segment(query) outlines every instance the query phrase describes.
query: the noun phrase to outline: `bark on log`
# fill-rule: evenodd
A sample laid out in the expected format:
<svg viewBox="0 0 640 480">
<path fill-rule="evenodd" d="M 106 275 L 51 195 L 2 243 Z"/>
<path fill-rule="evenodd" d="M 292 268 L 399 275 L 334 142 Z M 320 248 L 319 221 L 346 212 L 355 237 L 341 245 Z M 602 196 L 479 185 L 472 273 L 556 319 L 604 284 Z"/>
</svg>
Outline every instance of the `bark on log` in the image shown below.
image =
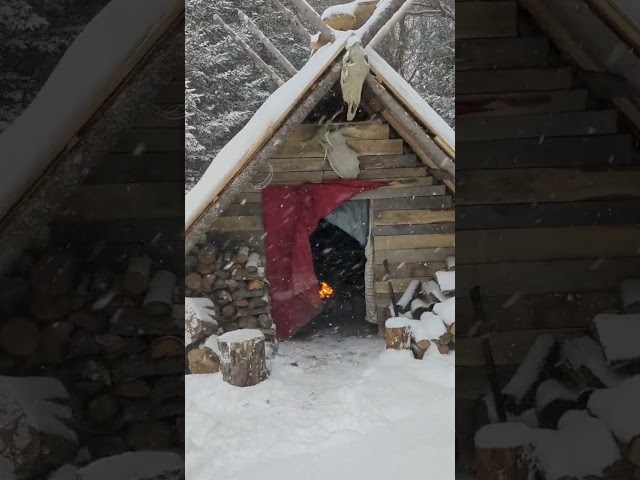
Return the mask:
<svg viewBox="0 0 640 480">
<path fill-rule="evenodd" d="M 135 296 L 140 295 L 145 292 L 149 284 L 149 279 L 152 264 L 151 259 L 147 256 L 136 256 L 130 258 L 123 280 L 122 285 L 123 290 L 127 293 Z"/>
<path fill-rule="evenodd" d="M 243 387 L 256 385 L 267 378 L 268 374 L 265 362 L 265 335 L 258 330 L 249 329 L 224 334 L 218 338 L 218 344 L 221 354 L 221 369 L 224 381 L 234 386 Z"/>
<path fill-rule="evenodd" d="M 113 387 L 112 391 L 115 395 L 130 399 L 137 399 L 149 397 L 151 393 L 151 388 L 146 380 L 142 379 L 135 379 L 120 383 Z"/>
<path fill-rule="evenodd" d="M 492 480 L 499 478 L 518 480 L 529 480 L 536 477 L 536 469 L 535 464 L 532 460 L 532 450 L 530 428 L 523 424 L 511 423 L 499 423 L 489 425 L 482 428 L 475 434 L 475 471 L 477 480 Z"/>
<path fill-rule="evenodd" d="M 164 336 L 154 340 L 151 345 L 151 357 L 155 359 L 159 358 L 180 357 L 184 357 L 184 351 L 185 347 L 183 338 L 172 336 Z"/>
<path fill-rule="evenodd" d="M 321 44 L 324 44 L 335 41 L 335 37 L 330 27 L 323 22 L 319 14 L 304 0 L 290 0 L 291 3 L 295 8 L 299 16 L 304 19 L 314 27 L 320 34 L 319 40 Z"/>
<path fill-rule="evenodd" d="M 89 402 L 88 409 L 89 416 L 92 421 L 99 424 L 105 423 L 113 419 L 120 411 L 121 404 L 117 397 L 109 394 L 103 394 L 94 398 Z"/>
<path fill-rule="evenodd" d="M 144 300 L 144 307 L 147 312 L 152 315 L 164 315 L 170 313 L 173 302 L 173 293 L 176 282 L 176 276 L 171 272 L 164 270 L 160 270 L 155 274 L 150 283 L 148 292 Z"/>
<path fill-rule="evenodd" d="M 408 319 L 404 318 L 391 318 L 385 322 L 385 331 L 386 349 L 405 350 L 411 349 L 411 340 L 410 325 Z"/>
<path fill-rule="evenodd" d="M 258 271 L 259 259 L 259 254 L 254 252 L 250 254 L 246 264 L 245 269 L 248 273 L 255 273 Z"/>
<path fill-rule="evenodd" d="M 277 48 L 262 32 L 253 21 L 240 10 L 239 9 L 238 14 L 240 18 L 244 23 L 252 34 L 256 36 L 267 50 L 289 74 L 292 76 L 296 74 L 297 70 Z"/>
<path fill-rule="evenodd" d="M 287 8 L 278 0 L 272 0 L 272 2 L 278 11 L 280 11 L 287 20 L 293 25 L 295 29 L 304 41 L 305 46 L 309 46 L 310 40 L 310 36 L 308 30 L 304 26 L 299 20 L 293 12 Z"/>
<path fill-rule="evenodd" d="M 262 71 L 278 87 L 282 86 L 284 82 L 273 69 L 260 58 L 259 55 L 236 34 L 234 30 L 229 27 L 218 15 L 214 15 L 213 18 L 214 22 L 218 24 L 248 55 L 256 67 Z"/>
<path fill-rule="evenodd" d="M 203 280 L 200 274 L 195 272 L 191 272 L 185 276 L 185 286 L 190 289 L 197 291 L 201 289 L 203 285 Z"/>
<path fill-rule="evenodd" d="M 219 251 L 217 244 L 204 244 L 198 252 L 197 257 L 198 263 L 203 264 L 214 264 L 218 257 Z"/>
<path fill-rule="evenodd" d="M 239 248 L 235 258 L 236 263 L 239 264 L 243 265 L 247 262 L 249 255 L 249 248 L 246 246 L 241 246 Z"/>
<path fill-rule="evenodd" d="M 168 315 L 152 316 L 147 315 L 143 310 L 135 307 L 125 307 L 117 310 L 111 318 L 111 324 L 110 333 L 123 336 L 161 336 L 170 335 L 177 336 L 183 334 L 184 327 L 183 322 Z"/>
</svg>

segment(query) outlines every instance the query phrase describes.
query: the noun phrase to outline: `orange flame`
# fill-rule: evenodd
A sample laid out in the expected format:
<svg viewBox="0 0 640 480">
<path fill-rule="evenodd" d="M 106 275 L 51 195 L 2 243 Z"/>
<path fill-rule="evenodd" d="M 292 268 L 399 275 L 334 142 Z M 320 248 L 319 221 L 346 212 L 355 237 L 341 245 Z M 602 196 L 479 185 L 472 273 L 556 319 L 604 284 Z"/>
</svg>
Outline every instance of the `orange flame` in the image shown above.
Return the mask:
<svg viewBox="0 0 640 480">
<path fill-rule="evenodd" d="M 334 290 L 325 282 L 321 282 L 319 292 L 321 298 L 324 299 L 328 298 L 332 296 Z"/>
</svg>

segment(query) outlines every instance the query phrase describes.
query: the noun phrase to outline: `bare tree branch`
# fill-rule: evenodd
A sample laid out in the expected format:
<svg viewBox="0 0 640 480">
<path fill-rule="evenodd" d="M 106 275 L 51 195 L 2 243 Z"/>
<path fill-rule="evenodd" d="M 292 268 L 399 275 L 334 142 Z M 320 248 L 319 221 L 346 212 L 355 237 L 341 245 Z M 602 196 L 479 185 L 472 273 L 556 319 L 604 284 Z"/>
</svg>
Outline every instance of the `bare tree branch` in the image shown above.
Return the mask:
<svg viewBox="0 0 640 480">
<path fill-rule="evenodd" d="M 240 18 L 252 34 L 256 36 L 267 50 L 290 75 L 295 75 L 298 71 L 278 49 L 262 32 L 253 21 L 240 10 L 237 11 Z"/>
<path fill-rule="evenodd" d="M 214 15 L 213 19 L 218 25 L 222 27 L 225 32 L 228 33 L 249 56 L 255 65 L 267 75 L 278 87 L 284 84 L 284 82 L 271 67 L 264 62 L 251 47 L 244 42 L 218 15 Z"/>
</svg>

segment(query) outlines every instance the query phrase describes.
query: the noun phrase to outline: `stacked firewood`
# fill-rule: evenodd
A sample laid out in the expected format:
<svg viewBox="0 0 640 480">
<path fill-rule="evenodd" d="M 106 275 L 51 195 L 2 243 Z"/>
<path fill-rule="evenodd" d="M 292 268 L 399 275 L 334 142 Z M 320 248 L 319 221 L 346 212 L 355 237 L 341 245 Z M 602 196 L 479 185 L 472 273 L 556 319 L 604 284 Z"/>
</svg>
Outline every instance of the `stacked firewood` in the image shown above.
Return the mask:
<svg viewBox="0 0 640 480">
<path fill-rule="evenodd" d="M 389 316 L 393 318 L 405 317 L 408 321 L 405 327 L 408 331 L 411 340 L 409 346 L 417 359 L 422 359 L 429 348 L 433 345 L 442 354 L 446 354 L 455 349 L 455 260 L 451 256 L 447 262 L 448 269 L 436 272 L 433 280 L 424 281 L 412 280 L 402 296 L 394 305 L 389 305 Z M 397 336 L 395 332 L 390 332 L 387 324 L 386 333 L 387 338 Z M 390 322 L 394 325 L 399 325 L 399 322 Z"/>
<path fill-rule="evenodd" d="M 127 257 L 118 267 L 114 267 L 122 257 L 111 263 L 97 264 L 81 260 L 66 250 L 51 250 L 36 255 L 25 255 L 12 276 L 3 283 L 0 305 L 3 314 L 0 328 L 1 374 L 11 376 L 48 376 L 59 380 L 68 389 L 70 406 L 73 411 L 71 428 L 77 433 L 83 462 L 132 450 L 177 449 L 183 441 L 184 385 L 184 341 L 182 335 L 183 306 L 174 304 L 174 300 L 182 296 L 174 273 L 157 267 L 148 256 Z"/>
<path fill-rule="evenodd" d="M 212 314 L 217 324 L 217 335 L 240 329 L 259 329 L 269 341 L 275 339 L 275 326 L 271 317 L 268 284 L 265 277 L 264 258 L 259 253 L 252 251 L 246 246 L 212 240 L 197 245 L 186 258 L 185 295 L 190 298 L 197 297 L 210 299 L 212 304 Z"/>
<path fill-rule="evenodd" d="M 479 430 L 476 436 L 476 479 L 492 478 L 490 472 L 500 468 L 503 463 L 521 466 L 510 478 L 523 479 L 538 474 L 549 480 L 568 478 L 636 479 L 640 477 L 640 356 L 640 315 L 637 308 L 640 303 L 640 282 L 636 280 L 623 281 L 620 311 L 599 314 L 594 317 L 590 331 L 583 335 L 559 341 L 551 335 L 539 335 L 513 376 L 499 392 L 496 399 L 492 393 L 483 398 L 485 417 L 490 423 Z M 535 461 L 520 462 L 525 454 Z"/>
</svg>

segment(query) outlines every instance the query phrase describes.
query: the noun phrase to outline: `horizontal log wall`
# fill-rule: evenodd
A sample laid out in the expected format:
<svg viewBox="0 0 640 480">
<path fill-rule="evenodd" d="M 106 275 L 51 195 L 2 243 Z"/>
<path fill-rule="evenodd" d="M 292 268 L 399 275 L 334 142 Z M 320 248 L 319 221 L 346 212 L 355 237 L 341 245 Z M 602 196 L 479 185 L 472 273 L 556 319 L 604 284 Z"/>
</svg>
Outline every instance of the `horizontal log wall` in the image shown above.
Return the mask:
<svg viewBox="0 0 640 480">
<path fill-rule="evenodd" d="M 184 120 L 182 116 L 184 106 L 184 72 L 178 70 L 174 78 L 158 95 L 153 104 L 140 113 L 133 128 L 124 134 L 110 152 L 89 175 L 84 183 L 72 195 L 53 225 L 52 230 L 54 241 L 67 243 L 71 237 L 78 244 L 90 246 L 99 242 L 108 246 L 105 255 L 123 252 L 145 251 L 157 258 L 177 258 L 183 241 L 184 193 Z"/>
<path fill-rule="evenodd" d="M 447 194 L 446 187 L 433 179 L 409 147 L 387 124 L 376 123 L 336 124 L 347 138 L 347 142 L 359 155 L 361 172 L 358 179 L 394 182 L 389 186 L 360 194 L 353 198 L 371 200 L 372 232 L 374 236 L 374 250 L 376 305 L 380 320 L 386 318 L 385 308 L 391 303 L 387 279 L 392 281 L 395 294 L 401 294 L 412 278 L 430 279 L 437 270 L 445 268 L 445 258 L 453 254 L 455 242 L 454 229 L 455 214 L 452 197 Z M 318 131 L 317 125 L 301 125 L 277 154 L 270 161 L 273 171 L 272 184 L 299 184 L 305 182 L 317 183 L 339 178 L 331 168 L 318 142 L 308 142 Z M 248 185 L 212 227 L 222 239 L 247 243 L 258 249 L 264 249 L 264 233 L 262 215 L 261 192 Z M 270 167 L 263 167 L 262 172 L 253 179 L 258 184 L 267 174 Z M 388 260 L 391 272 L 390 278 L 385 274 L 383 260 Z"/>
<path fill-rule="evenodd" d="M 621 279 L 640 276 L 640 168 L 632 160 L 637 153 L 631 137 L 620 126 L 618 112 L 594 97 L 575 79 L 571 69 L 529 17 L 517 9 L 516 1 L 456 1 L 457 103 L 461 114 L 457 119 L 457 205 L 456 212 L 458 252 L 456 384 L 457 428 L 462 451 L 468 450 L 475 427 L 477 399 L 488 391 L 480 343 L 464 336 L 474 317 L 468 290 L 477 285 L 482 291 L 485 310 L 495 329 L 490 338 L 500 381 L 504 385 L 539 333 L 553 333 L 559 340 L 586 330 L 595 314 L 619 306 L 617 290 Z"/>
</svg>

